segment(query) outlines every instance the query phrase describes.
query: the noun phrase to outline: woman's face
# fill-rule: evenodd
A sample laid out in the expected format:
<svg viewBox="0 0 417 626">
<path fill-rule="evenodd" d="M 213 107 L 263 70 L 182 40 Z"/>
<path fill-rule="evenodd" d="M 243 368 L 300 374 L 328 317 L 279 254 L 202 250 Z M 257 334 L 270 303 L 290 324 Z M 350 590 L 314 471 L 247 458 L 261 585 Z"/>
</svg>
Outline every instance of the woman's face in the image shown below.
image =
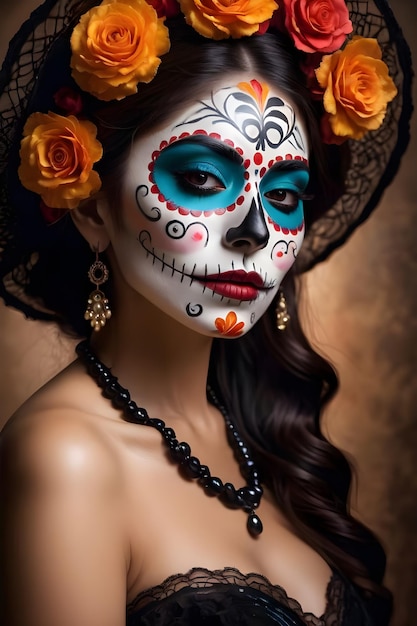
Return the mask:
<svg viewBox="0 0 417 626">
<path fill-rule="evenodd" d="M 308 151 L 305 127 L 288 99 L 262 81 L 245 76 L 246 80 L 224 79 L 202 99 L 192 103 L 162 128 L 136 141 L 127 158 L 122 185 L 119 223 L 110 228 L 110 238 L 119 267 L 127 283 L 164 312 L 192 329 L 211 336 L 236 337 L 248 331 L 261 317 L 273 299 L 285 274 L 293 264 L 302 244 L 304 232 L 303 195 L 308 182 Z"/>
</svg>

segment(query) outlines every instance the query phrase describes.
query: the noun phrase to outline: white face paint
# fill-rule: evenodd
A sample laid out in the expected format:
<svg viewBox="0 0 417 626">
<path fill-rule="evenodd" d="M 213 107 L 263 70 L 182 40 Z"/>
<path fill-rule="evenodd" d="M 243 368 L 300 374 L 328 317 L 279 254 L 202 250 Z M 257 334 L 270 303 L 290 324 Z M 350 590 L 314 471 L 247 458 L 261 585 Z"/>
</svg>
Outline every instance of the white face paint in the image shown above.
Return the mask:
<svg viewBox="0 0 417 626">
<path fill-rule="evenodd" d="M 134 143 L 127 161 L 122 188 L 121 225 L 112 231 L 111 240 L 120 269 L 129 285 L 173 318 L 195 330 L 213 336 L 235 337 L 247 332 L 263 314 L 273 299 L 284 276 L 293 263 L 303 241 L 304 227 L 302 196 L 308 182 L 307 141 L 303 124 L 286 98 L 264 83 L 253 80 L 233 83 L 230 78 L 219 83 L 219 88 L 178 115 L 167 126 Z"/>
</svg>

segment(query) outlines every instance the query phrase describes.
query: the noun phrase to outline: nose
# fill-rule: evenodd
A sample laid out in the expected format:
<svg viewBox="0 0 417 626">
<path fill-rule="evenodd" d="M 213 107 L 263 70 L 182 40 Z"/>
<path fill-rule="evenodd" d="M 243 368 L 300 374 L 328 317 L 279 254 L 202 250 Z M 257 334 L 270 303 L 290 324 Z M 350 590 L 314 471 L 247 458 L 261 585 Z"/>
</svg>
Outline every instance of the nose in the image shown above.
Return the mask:
<svg viewBox="0 0 417 626">
<path fill-rule="evenodd" d="M 229 246 L 237 248 L 246 248 L 245 253 L 254 252 L 265 247 L 269 239 L 269 233 L 262 208 L 253 197 L 249 211 L 239 226 L 231 228 L 226 232 L 225 241 Z"/>
</svg>

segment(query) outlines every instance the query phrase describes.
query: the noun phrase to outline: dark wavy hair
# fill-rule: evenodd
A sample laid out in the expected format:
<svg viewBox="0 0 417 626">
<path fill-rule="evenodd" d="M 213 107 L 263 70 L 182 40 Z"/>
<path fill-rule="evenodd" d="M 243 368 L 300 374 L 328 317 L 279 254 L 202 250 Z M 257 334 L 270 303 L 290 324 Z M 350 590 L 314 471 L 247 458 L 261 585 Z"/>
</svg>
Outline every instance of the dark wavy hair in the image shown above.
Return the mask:
<svg viewBox="0 0 417 626">
<path fill-rule="evenodd" d="M 385 567 L 385 554 L 373 534 L 348 513 L 348 499 L 351 482 L 351 469 L 345 457 L 325 439 L 320 428 L 320 414 L 337 389 L 337 376 L 328 362 L 315 352 L 304 335 L 298 318 L 295 272 L 290 272 L 283 285 L 292 321 L 284 334 L 276 331 L 273 304 L 252 331 L 238 340 L 214 340 L 209 376 L 255 453 L 265 482 L 273 492 L 279 505 L 299 535 L 330 563 L 372 596 L 389 596 L 382 583 Z M 164 57 L 156 77 L 149 85 L 140 86 L 138 94 L 117 103 L 100 104 L 90 101 L 88 114 L 98 127 L 105 154 L 100 167 L 105 189 L 116 211 L 124 161 L 131 143 L 172 116 L 188 102 L 213 86 L 220 76 L 241 71 L 252 71 L 272 84 L 290 99 L 305 122 L 309 133 L 312 200 L 306 203 L 306 228 L 330 207 L 343 190 L 344 159 L 348 159 L 348 154 L 332 154 L 332 147 L 324 147 L 319 136 L 317 115 L 300 69 L 296 51 L 282 34 L 216 42 L 205 40 L 180 22 L 170 29 L 172 44 L 171 51 Z M 93 256 L 68 216 L 52 227 L 44 227 L 42 237 L 35 241 L 32 233 L 29 239 L 36 256 L 25 291 L 32 297 L 39 298 L 65 328 L 82 337 L 90 332 L 82 317 L 90 286 L 86 275 Z"/>
</svg>

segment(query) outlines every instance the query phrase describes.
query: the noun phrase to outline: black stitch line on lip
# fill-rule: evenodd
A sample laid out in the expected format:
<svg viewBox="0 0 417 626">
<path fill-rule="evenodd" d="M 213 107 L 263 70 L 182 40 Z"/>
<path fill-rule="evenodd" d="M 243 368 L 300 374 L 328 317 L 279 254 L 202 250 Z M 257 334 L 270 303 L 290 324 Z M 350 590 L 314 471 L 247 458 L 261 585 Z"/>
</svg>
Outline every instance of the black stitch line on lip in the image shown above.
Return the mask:
<svg viewBox="0 0 417 626">
<path fill-rule="evenodd" d="M 206 282 L 207 278 L 207 264 L 205 264 L 204 273 L 203 293 L 204 294 L 207 288 Z"/>
<path fill-rule="evenodd" d="M 190 277 L 191 280 L 190 285 L 191 286 L 195 280 L 194 273 L 196 268 L 196 264 L 194 264 L 194 266 L 189 277 Z"/>
</svg>

